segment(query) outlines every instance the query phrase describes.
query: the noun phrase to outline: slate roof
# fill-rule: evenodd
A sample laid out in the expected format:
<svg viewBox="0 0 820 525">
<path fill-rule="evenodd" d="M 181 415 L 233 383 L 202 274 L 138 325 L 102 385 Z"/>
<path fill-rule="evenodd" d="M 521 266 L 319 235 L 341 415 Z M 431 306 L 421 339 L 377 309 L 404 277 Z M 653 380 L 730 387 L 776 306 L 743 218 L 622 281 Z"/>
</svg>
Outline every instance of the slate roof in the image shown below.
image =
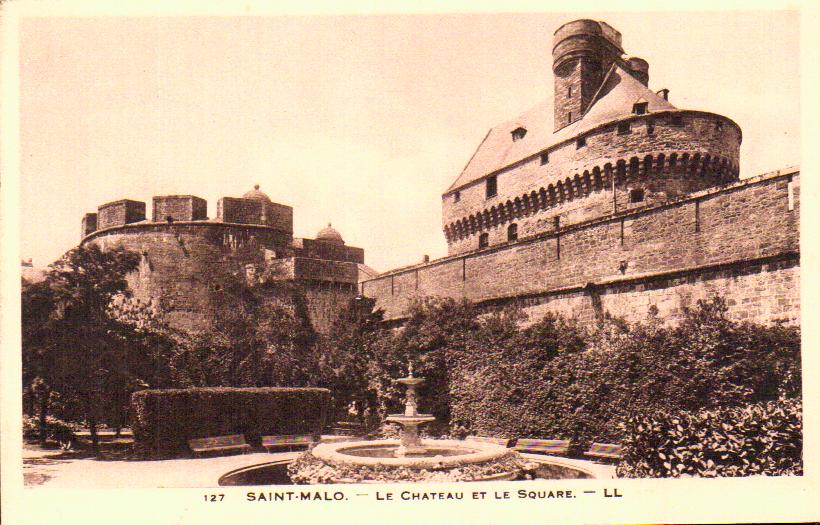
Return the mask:
<svg viewBox="0 0 820 525">
<path fill-rule="evenodd" d="M 631 116 L 635 102 L 648 102 L 648 113 L 678 109 L 644 85 L 618 64 L 613 64 L 583 117 L 579 120 L 554 132 L 554 112 L 551 100 L 546 100 L 514 119 L 493 127 L 488 133 L 460 175 L 448 189 L 447 193 L 480 179 L 505 167 L 537 154 L 559 143 L 611 121 Z M 526 129 L 526 136 L 513 142 L 511 132 L 520 127 Z"/>
</svg>

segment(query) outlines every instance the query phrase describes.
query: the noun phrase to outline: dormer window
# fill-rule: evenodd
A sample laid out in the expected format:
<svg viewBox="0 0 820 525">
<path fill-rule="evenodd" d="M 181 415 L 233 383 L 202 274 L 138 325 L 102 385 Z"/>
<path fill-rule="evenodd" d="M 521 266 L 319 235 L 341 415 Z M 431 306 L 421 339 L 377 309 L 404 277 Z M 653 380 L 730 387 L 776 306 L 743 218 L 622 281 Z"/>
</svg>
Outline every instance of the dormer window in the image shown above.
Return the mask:
<svg viewBox="0 0 820 525">
<path fill-rule="evenodd" d="M 512 139 L 514 142 L 523 139 L 527 132 L 526 128 L 521 127 L 517 128 L 511 132 Z"/>
<path fill-rule="evenodd" d="M 648 102 L 638 102 L 633 105 L 633 113 L 638 115 L 642 115 L 647 113 L 648 109 Z"/>
<path fill-rule="evenodd" d="M 542 152 L 540 156 L 540 164 L 543 165 L 549 163 L 549 152 Z"/>
<path fill-rule="evenodd" d="M 455 193 L 454 191 L 453 198 L 454 202 L 459 202 L 461 197 L 460 195 L 460 191 L 456 191 Z"/>
</svg>

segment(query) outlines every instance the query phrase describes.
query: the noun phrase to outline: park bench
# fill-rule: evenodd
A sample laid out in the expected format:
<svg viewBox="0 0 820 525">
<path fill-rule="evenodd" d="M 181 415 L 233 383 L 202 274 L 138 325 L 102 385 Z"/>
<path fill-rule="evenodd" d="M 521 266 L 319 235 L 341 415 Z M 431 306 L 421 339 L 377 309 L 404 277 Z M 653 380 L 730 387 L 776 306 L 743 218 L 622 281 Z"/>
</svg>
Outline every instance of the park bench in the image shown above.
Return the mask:
<svg viewBox="0 0 820 525">
<path fill-rule="evenodd" d="M 351 421 L 338 421 L 332 430 L 335 435 L 346 436 L 359 436 L 365 434 L 365 429 L 362 423 Z"/>
<path fill-rule="evenodd" d="M 549 454 L 554 455 L 566 455 L 568 451 L 570 444 L 569 440 L 553 440 L 541 439 L 519 438 L 516 443 L 515 450 L 520 452 Z"/>
<path fill-rule="evenodd" d="M 240 450 L 244 453 L 248 451 L 251 447 L 245 440 L 244 435 L 240 434 L 238 435 L 231 435 L 192 439 L 188 441 L 189 446 L 195 454 L 206 452 L 232 450 Z"/>
<path fill-rule="evenodd" d="M 619 460 L 623 457 L 622 446 L 617 444 L 597 443 L 593 443 L 590 448 L 585 454 L 587 456 L 608 459 L 614 459 Z"/>
<path fill-rule="evenodd" d="M 282 435 L 262 436 L 262 445 L 270 452 L 270 448 L 281 447 L 288 447 L 289 449 L 294 446 L 310 446 L 316 441 L 313 435 L 309 434 L 302 435 Z"/>
<path fill-rule="evenodd" d="M 479 442 L 496 444 L 505 447 L 509 447 L 511 440 L 504 438 L 498 438 L 475 436 L 468 436 L 464 439 L 467 441 L 472 441 Z"/>
</svg>

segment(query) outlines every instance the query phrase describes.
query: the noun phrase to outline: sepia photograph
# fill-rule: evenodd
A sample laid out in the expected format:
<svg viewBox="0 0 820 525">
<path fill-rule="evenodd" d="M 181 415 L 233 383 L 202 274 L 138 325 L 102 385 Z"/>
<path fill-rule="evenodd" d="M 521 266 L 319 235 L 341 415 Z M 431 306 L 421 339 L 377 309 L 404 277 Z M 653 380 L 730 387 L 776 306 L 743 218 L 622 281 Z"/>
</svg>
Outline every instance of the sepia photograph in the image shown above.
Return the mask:
<svg viewBox="0 0 820 525">
<path fill-rule="evenodd" d="M 23 494 L 32 499 L 73 490 L 193 489 L 197 504 L 277 502 L 332 506 L 438 504 L 464 509 L 485 490 L 517 511 L 473 523 L 525 522 L 528 515 L 561 522 L 578 507 L 630 500 L 630 490 L 675 490 L 691 482 L 704 492 L 721 491 L 727 479 L 746 478 L 757 488 L 805 483 L 803 335 L 801 301 L 801 12 L 797 9 L 729 11 L 567 11 L 555 4 L 523 11 L 357 12 L 114 12 L 66 11 L 47 16 L 30 5 L 3 27 L 4 42 L 14 41 L 15 127 L 15 171 L 4 165 L 3 189 L 18 188 L 12 223 L 19 247 L 5 252 L 4 279 L 3 314 L 14 310 L 15 337 L 3 330 L 4 375 L 21 382 L 4 388 L 4 469 L 9 468 L 9 434 L 15 432 Z"/>
</svg>

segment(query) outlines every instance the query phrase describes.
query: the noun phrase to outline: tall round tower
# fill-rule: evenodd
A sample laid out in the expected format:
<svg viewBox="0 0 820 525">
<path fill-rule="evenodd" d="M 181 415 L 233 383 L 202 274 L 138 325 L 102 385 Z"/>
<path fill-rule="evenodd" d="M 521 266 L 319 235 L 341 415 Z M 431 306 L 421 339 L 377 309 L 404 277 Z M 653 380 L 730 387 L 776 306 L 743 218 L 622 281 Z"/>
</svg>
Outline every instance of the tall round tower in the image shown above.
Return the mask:
<svg viewBox="0 0 820 525">
<path fill-rule="evenodd" d="M 565 23 L 554 32 L 553 49 L 553 64 L 555 95 L 554 110 L 554 128 L 557 130 L 579 120 L 588 107 L 609 68 L 623 53 L 620 33 L 606 23 L 585 19 Z"/>
</svg>

